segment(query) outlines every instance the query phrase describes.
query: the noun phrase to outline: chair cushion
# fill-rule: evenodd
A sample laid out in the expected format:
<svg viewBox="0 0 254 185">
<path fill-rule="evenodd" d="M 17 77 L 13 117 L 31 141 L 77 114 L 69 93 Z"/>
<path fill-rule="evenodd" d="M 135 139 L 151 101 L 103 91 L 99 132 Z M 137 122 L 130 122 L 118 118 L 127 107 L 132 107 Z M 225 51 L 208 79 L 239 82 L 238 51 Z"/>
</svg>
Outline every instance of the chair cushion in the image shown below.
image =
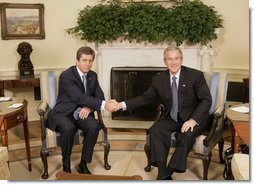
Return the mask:
<svg viewBox="0 0 254 185">
<path fill-rule="evenodd" d="M 203 144 L 203 140 L 204 140 L 206 136 L 205 135 L 201 135 L 197 137 L 196 140 L 195 145 L 194 143 L 193 149 L 194 153 L 205 154 L 206 156 L 209 152 L 208 147 L 204 146 Z"/>
<path fill-rule="evenodd" d="M 233 175 L 236 181 L 237 180 L 249 180 L 249 155 L 247 154 L 243 154 L 235 153 L 233 156 L 231 163 L 231 167 Z"/>
<path fill-rule="evenodd" d="M 203 145 L 203 140 L 204 140 L 206 136 L 205 135 L 201 135 L 197 137 L 196 140 L 195 145 L 194 143 L 193 149 L 194 153 L 205 154 L 206 156 L 209 152 L 210 151 L 209 148 Z M 173 132 L 171 136 L 171 146 L 175 147 L 176 146 L 176 142 L 175 133 L 177 132 Z"/>
<path fill-rule="evenodd" d="M 46 143 L 46 148 L 53 148 L 57 146 L 61 146 L 59 144 L 60 138 L 60 134 L 51 130 L 47 128 L 46 129 L 46 138 L 45 145 Z M 82 144 L 83 142 L 83 138 L 81 134 L 82 132 L 83 131 L 79 130 L 78 131 L 75 135 L 74 140 L 74 144 Z"/>
</svg>

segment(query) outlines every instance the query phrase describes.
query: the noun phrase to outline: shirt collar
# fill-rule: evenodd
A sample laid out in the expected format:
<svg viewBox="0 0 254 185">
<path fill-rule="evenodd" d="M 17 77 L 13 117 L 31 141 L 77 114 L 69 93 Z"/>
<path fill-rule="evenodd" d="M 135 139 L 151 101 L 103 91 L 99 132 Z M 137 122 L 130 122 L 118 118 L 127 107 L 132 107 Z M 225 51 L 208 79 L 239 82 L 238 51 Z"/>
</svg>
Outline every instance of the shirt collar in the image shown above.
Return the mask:
<svg viewBox="0 0 254 185">
<path fill-rule="evenodd" d="M 78 67 L 79 66 L 76 66 L 78 73 L 81 79 L 83 80 L 83 75 L 87 75 L 87 73 L 84 74 Z"/>
<path fill-rule="evenodd" d="M 180 73 L 181 71 L 181 67 L 180 69 L 175 75 L 171 74 L 169 71 L 170 75 L 170 79 L 172 79 L 173 75 L 174 76 L 178 79 L 176 80 L 179 80 Z"/>
</svg>

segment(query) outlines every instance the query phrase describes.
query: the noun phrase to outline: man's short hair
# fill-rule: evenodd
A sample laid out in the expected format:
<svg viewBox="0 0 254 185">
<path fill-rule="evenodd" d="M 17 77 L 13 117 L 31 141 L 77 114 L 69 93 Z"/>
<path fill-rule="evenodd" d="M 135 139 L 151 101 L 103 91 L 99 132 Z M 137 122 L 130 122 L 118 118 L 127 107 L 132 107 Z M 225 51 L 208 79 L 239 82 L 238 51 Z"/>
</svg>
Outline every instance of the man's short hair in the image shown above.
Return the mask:
<svg viewBox="0 0 254 185">
<path fill-rule="evenodd" d="M 95 53 L 93 49 L 87 46 L 82 46 L 84 47 L 80 47 L 77 52 L 76 55 L 76 59 L 79 60 L 80 59 L 82 54 L 92 55 L 93 57 L 93 61 L 95 58 Z"/>
<path fill-rule="evenodd" d="M 176 46 L 170 46 L 168 47 L 164 50 L 164 57 L 166 53 L 166 52 L 171 51 L 178 50 L 182 58 L 183 56 L 182 50 L 178 47 Z"/>
</svg>

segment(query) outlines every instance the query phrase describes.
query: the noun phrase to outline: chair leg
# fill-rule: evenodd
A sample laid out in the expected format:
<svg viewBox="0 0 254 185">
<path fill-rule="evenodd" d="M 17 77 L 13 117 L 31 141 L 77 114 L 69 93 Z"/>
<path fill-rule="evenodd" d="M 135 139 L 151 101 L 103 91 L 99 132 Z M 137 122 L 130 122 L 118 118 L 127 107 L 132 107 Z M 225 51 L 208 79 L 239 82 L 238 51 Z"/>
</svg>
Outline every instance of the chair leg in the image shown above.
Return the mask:
<svg viewBox="0 0 254 185">
<path fill-rule="evenodd" d="M 147 142 L 144 146 L 144 150 L 147 157 L 147 166 L 143 169 L 147 172 L 150 172 L 151 170 L 151 159 L 150 152 L 150 148 Z"/>
<path fill-rule="evenodd" d="M 218 143 L 219 149 L 219 153 L 220 163 L 223 164 L 224 163 L 223 154 L 224 143 L 224 139 L 222 138 L 221 138 Z"/>
<path fill-rule="evenodd" d="M 202 156 L 203 166 L 204 171 L 203 172 L 203 180 L 207 180 L 208 178 L 208 169 L 210 165 L 212 155 L 211 151 L 208 155 L 209 156 Z"/>
<path fill-rule="evenodd" d="M 41 179 L 47 179 L 49 175 L 48 172 L 48 166 L 47 157 L 49 153 L 48 151 L 44 151 L 42 148 L 40 154 L 43 164 L 44 168 L 44 171 L 41 177 L 43 178 Z"/>
<path fill-rule="evenodd" d="M 111 167 L 108 163 L 108 156 L 110 149 L 110 143 L 107 141 L 103 144 L 104 148 L 104 167 L 106 170 L 110 170 L 111 168 Z"/>
</svg>

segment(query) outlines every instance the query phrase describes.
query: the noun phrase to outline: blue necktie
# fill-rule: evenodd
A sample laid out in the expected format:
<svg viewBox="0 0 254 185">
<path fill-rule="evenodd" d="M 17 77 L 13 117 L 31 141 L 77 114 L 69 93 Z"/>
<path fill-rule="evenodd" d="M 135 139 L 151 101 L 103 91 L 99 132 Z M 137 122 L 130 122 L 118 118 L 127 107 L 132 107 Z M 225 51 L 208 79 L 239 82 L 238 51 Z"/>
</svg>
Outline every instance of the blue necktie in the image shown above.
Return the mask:
<svg viewBox="0 0 254 185">
<path fill-rule="evenodd" d="M 81 109 L 80 107 L 76 109 L 73 114 L 74 117 L 77 121 L 79 118 L 79 113 Z"/>
<path fill-rule="evenodd" d="M 173 80 L 171 88 L 172 96 L 172 105 L 170 113 L 171 118 L 177 122 L 179 120 L 177 119 L 178 113 L 178 93 L 176 81 L 176 77 L 174 76 L 173 75 L 172 80 Z"/>
<path fill-rule="evenodd" d="M 83 80 L 83 84 L 85 89 L 85 93 L 87 93 L 87 89 L 86 84 L 87 86 L 87 80 L 86 75 L 84 75 L 82 76 Z"/>
<path fill-rule="evenodd" d="M 73 114 L 74 117 L 77 121 L 79 118 L 79 113 L 81 109 L 80 107 L 76 109 Z M 85 89 L 85 93 L 87 93 L 87 89 L 86 86 L 87 82 L 86 75 L 82 75 L 83 83 Z"/>
</svg>

